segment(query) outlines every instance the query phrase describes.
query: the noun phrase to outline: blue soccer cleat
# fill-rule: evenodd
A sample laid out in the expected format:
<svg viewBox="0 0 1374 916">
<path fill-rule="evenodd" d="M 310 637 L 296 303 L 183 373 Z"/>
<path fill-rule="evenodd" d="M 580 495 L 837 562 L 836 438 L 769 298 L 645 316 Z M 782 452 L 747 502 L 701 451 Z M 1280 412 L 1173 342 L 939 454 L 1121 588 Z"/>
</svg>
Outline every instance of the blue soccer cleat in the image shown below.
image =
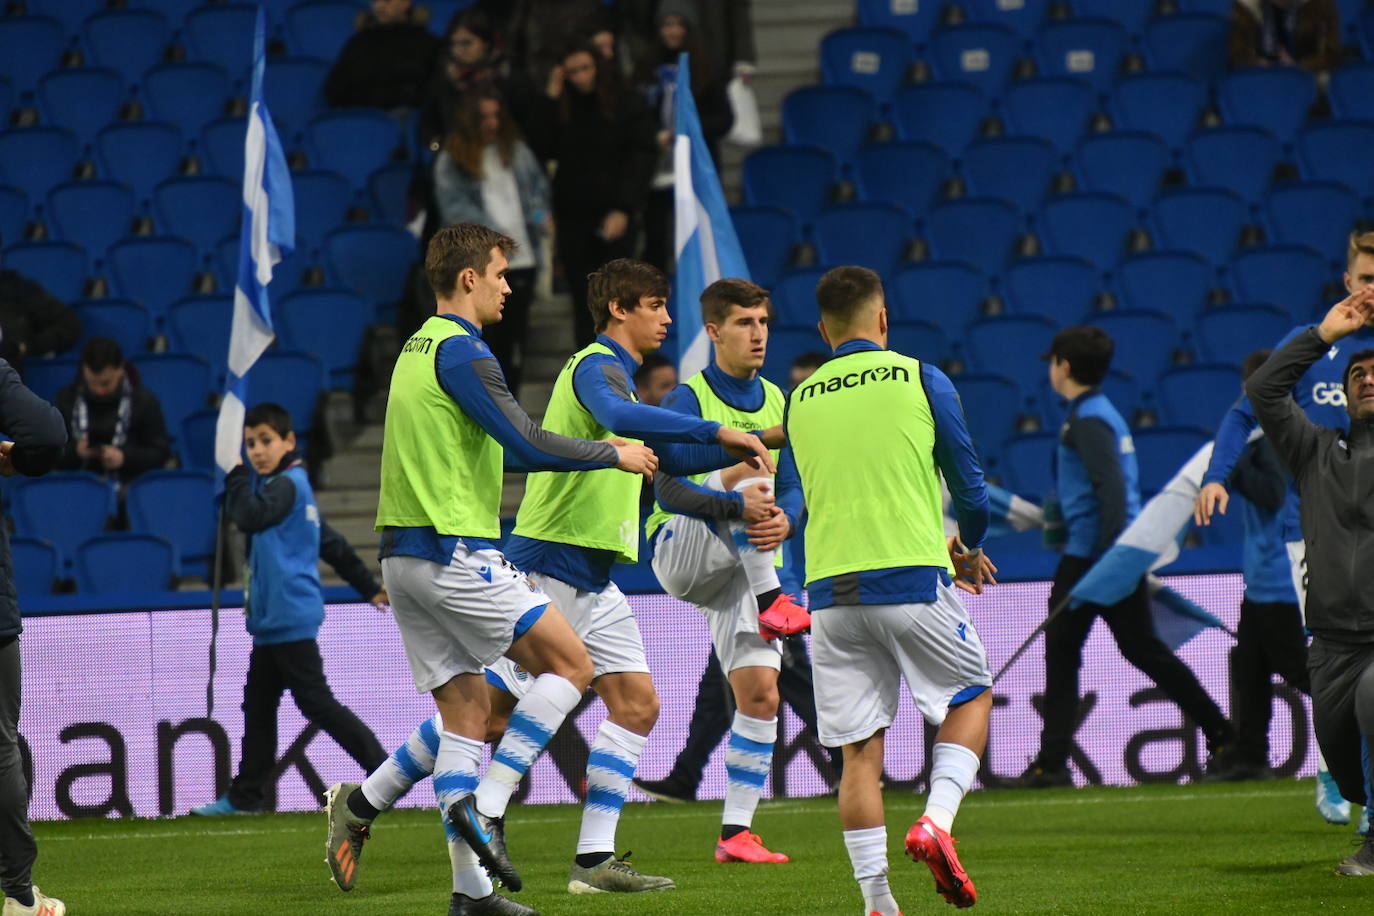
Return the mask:
<svg viewBox="0 0 1374 916">
<path fill-rule="evenodd" d="M 1367 837 L 1371 835 L 1371 811 L 1374 810 L 1367 806 L 1362 808 L 1361 815 L 1357 828 L 1357 833 Z"/>
<path fill-rule="evenodd" d="M 1318 813 L 1330 824 L 1345 825 L 1350 823 L 1351 804 L 1342 797 L 1334 779 L 1325 767 L 1320 767 L 1317 772 L 1316 779 L 1315 802 Z"/>
<path fill-rule="evenodd" d="M 258 813 L 250 810 L 237 808 L 230 802 L 227 793 L 210 803 L 192 808 L 189 813 L 198 816 L 223 816 L 246 815 Z"/>
</svg>

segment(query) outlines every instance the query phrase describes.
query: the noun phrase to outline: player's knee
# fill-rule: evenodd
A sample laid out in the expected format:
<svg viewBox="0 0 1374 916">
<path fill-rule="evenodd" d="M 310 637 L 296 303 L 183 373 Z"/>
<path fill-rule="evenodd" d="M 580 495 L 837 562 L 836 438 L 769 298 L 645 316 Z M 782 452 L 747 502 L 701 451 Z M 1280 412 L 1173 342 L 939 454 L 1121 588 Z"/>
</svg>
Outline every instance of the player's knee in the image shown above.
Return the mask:
<svg viewBox="0 0 1374 916">
<path fill-rule="evenodd" d="M 780 704 L 779 694 L 776 686 L 758 685 L 741 692 L 736 698 L 739 711 L 752 718 L 761 719 L 772 719 L 776 714 Z"/>
</svg>

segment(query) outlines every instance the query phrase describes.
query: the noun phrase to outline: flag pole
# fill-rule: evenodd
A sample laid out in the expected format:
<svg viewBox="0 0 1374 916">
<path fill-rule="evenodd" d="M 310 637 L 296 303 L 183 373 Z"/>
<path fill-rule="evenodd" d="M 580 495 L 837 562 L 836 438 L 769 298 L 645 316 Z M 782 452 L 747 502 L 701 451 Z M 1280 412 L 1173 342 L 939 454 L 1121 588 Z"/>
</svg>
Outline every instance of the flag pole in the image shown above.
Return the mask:
<svg viewBox="0 0 1374 916">
<path fill-rule="evenodd" d="M 1026 652 L 1037 637 L 1046 630 L 1049 625 L 1068 609 L 1072 596 L 1071 593 L 1060 600 L 1041 623 L 1033 630 L 1013 653 L 992 678 L 994 685 L 1015 662 Z"/>
<path fill-rule="evenodd" d="M 211 633 L 209 643 L 209 661 L 206 693 L 207 699 L 207 718 L 212 718 L 214 710 L 214 685 L 217 669 L 217 643 L 223 584 L 223 564 L 226 532 L 224 512 L 222 502 L 218 509 L 216 519 L 216 534 L 212 578 L 211 613 Z"/>
</svg>

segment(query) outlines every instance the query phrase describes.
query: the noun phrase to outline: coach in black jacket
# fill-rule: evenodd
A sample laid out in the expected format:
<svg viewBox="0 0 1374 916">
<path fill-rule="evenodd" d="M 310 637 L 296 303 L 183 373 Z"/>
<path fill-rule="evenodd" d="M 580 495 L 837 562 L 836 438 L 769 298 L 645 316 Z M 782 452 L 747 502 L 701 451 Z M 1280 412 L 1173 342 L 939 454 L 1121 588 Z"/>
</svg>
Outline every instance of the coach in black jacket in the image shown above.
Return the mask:
<svg viewBox="0 0 1374 916">
<path fill-rule="evenodd" d="M 31 907 L 40 895 L 31 884 L 31 870 L 36 857 L 36 846 L 27 819 L 29 796 L 18 745 L 18 728 L 21 692 L 21 667 L 19 637 L 22 629 L 7 533 L 0 524 L 0 882 L 4 895 Z M 0 358 L 0 432 L 14 440 L 0 444 L 0 476 L 44 474 L 55 466 L 66 438 L 65 425 L 59 412 L 25 388 L 16 371 Z"/>
<path fill-rule="evenodd" d="M 1343 378 L 1350 424 L 1350 433 L 1313 424 L 1290 394 L 1294 384 L 1318 359 L 1342 356 L 1337 342 L 1364 326 L 1374 312 L 1374 287 L 1365 288 L 1332 307 L 1318 326 L 1294 338 L 1251 375 L 1245 387 L 1260 424 L 1296 480 L 1301 502 L 1301 523 L 1307 547 L 1308 585 L 1305 623 L 1313 635 L 1308 664 L 1311 677 L 1314 726 L 1319 745 L 1343 796 L 1356 805 L 1372 804 L 1374 793 L 1364 761 L 1374 750 L 1374 349 L 1349 354 Z M 1374 876 L 1374 835 L 1370 833 L 1359 850 L 1339 864 L 1337 873 L 1351 876 Z"/>
</svg>

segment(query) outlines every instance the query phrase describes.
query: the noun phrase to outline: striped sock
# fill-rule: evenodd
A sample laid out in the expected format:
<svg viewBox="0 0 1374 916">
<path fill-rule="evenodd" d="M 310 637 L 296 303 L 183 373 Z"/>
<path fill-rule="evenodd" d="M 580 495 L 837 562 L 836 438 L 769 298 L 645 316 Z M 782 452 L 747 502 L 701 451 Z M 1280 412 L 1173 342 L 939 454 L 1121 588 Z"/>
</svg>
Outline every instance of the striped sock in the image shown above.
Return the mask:
<svg viewBox="0 0 1374 916">
<path fill-rule="evenodd" d="M 725 796 L 722 824 L 747 828 L 751 826 L 752 819 L 770 770 L 778 722 L 776 717 L 770 720 L 752 718 L 736 711 L 725 757 L 728 783 Z"/>
<path fill-rule="evenodd" d="M 567 680 L 555 674 L 545 673 L 537 678 L 526 696 L 519 701 L 512 714 L 504 737 L 495 751 L 491 762 L 476 791 L 476 807 L 484 815 L 495 818 L 503 817 L 509 800 L 519 782 L 567 716 L 580 703 L 581 693 Z"/>
<path fill-rule="evenodd" d="M 442 730 L 439 735 L 439 747 L 434 764 L 434 790 L 447 840 L 453 875 L 453 891 L 475 898 L 485 897 L 492 892 L 492 884 L 473 851 L 448 821 L 447 811 L 452 804 L 474 790 L 477 784 L 477 774 L 484 743 Z"/>
<path fill-rule="evenodd" d="M 590 752 L 586 773 L 587 791 L 576 854 L 606 852 L 614 854 L 616 828 L 631 780 L 647 739 L 607 720 L 602 722 Z"/>
<path fill-rule="evenodd" d="M 362 784 L 361 791 L 369 803 L 380 812 L 388 809 L 417 783 L 433 772 L 440 743 L 439 733 L 442 729 L 441 716 L 437 714 L 419 725 L 402 745 L 397 748 Z"/>
<path fill-rule="evenodd" d="M 741 522 L 729 522 L 728 527 L 730 538 L 750 585 L 751 592 L 756 595 L 779 589 L 780 583 L 772 551 L 760 551 L 749 542 L 746 523 Z M 769 475 L 741 480 L 733 489 L 736 493 L 760 483 L 774 485 L 773 479 Z M 723 490 L 719 472 L 715 472 L 704 481 L 704 485 L 710 489 Z"/>
</svg>

